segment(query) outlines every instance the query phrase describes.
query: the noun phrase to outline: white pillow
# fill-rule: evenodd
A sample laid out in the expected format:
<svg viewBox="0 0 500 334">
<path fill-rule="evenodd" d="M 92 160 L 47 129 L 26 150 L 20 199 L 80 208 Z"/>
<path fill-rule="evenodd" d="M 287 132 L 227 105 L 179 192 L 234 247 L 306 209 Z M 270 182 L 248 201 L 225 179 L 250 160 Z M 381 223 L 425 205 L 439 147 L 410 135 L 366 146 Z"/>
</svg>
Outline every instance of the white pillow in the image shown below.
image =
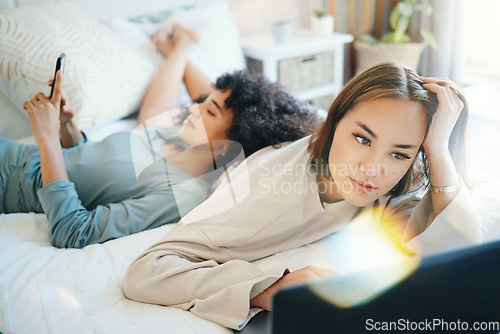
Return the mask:
<svg viewBox="0 0 500 334">
<path fill-rule="evenodd" d="M 211 0 L 203 2 L 198 6 L 173 13 L 164 22 L 153 24 L 132 22 L 122 18 L 103 18 L 102 22 L 106 25 L 125 42 L 149 60 L 157 70 L 161 67 L 165 59 L 157 50 L 150 38 L 158 29 L 163 28 L 170 31 L 175 23 L 181 24 L 198 32 L 200 40 L 191 50 L 189 60 L 213 81 L 224 72 L 246 68 L 240 42 L 238 28 L 233 19 L 232 14 L 225 0 Z M 191 102 L 184 86 L 180 98 L 180 104 Z"/>
<path fill-rule="evenodd" d="M 154 66 L 121 40 L 104 25 L 98 22 L 70 3 L 62 2 L 55 2 L 8 10 L 0 11 L 0 89 L 12 101 L 16 108 L 22 111 L 22 104 L 39 91 L 50 93 L 46 82 L 53 76 L 55 61 L 61 51 L 67 54 L 65 78 L 63 87 L 70 102 L 78 112 L 75 119 L 82 129 L 88 129 L 128 115 L 137 110 L 147 87 L 155 73 Z"/>
<path fill-rule="evenodd" d="M 4 93 L 0 91 L 0 136 L 12 139 L 19 139 L 27 136 L 32 133 L 30 124 L 27 116 L 22 114 L 12 103 L 5 95 Z"/>
<path fill-rule="evenodd" d="M 239 37 L 239 32 L 238 27 L 234 21 L 231 10 L 225 0 L 212 0 L 194 8 L 168 18 L 165 22 L 161 24 L 161 27 L 170 30 L 174 23 L 178 23 L 195 30 L 200 35 L 200 42 L 195 45 L 192 49 L 189 56 L 190 60 L 213 80 L 225 71 L 237 70 L 245 68 L 245 63 Z"/>
</svg>

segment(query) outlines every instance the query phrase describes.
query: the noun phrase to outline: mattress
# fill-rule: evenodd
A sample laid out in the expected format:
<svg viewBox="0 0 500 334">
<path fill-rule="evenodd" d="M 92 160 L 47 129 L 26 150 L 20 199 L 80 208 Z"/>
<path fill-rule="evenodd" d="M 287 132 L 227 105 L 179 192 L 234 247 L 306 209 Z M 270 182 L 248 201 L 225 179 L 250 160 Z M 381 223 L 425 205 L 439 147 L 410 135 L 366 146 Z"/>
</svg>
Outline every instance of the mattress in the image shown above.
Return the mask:
<svg viewBox="0 0 500 334">
<path fill-rule="evenodd" d="M 173 226 L 168 226 L 98 245 L 89 246 L 83 249 L 58 249 L 51 246 L 47 220 L 43 214 L 2 214 L 0 218 L 0 297 L 0 330 L 4 333 L 183 333 L 230 333 L 231 331 L 219 325 L 198 317 L 189 312 L 178 309 L 140 303 L 128 300 L 122 292 L 122 281 L 126 270 L 131 261 L 150 244 L 156 241 Z"/>
</svg>

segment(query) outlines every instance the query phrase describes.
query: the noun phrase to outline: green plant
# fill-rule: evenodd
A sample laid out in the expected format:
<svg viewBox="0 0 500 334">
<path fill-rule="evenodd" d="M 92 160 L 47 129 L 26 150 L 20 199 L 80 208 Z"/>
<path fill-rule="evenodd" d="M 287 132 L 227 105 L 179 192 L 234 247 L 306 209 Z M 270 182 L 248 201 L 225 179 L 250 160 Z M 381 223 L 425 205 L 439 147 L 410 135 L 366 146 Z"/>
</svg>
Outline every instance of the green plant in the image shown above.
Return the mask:
<svg viewBox="0 0 500 334">
<path fill-rule="evenodd" d="M 314 12 L 313 10 L 314 14 L 317 18 L 321 18 L 326 15 L 326 14 L 325 10 L 314 10 Z"/>
<path fill-rule="evenodd" d="M 396 6 L 392 10 L 389 17 L 390 26 L 392 30 L 381 37 L 379 42 L 400 43 L 412 42 L 412 38 L 406 33 L 409 26 L 411 17 L 415 11 L 419 11 L 428 16 L 433 15 L 433 10 L 430 5 L 417 3 L 418 0 L 400 0 Z M 420 27 L 420 35 L 432 48 L 437 49 L 437 42 L 433 33 L 428 29 Z M 379 41 L 371 35 L 364 34 L 359 37 L 360 40 L 370 44 L 375 44 Z"/>
</svg>

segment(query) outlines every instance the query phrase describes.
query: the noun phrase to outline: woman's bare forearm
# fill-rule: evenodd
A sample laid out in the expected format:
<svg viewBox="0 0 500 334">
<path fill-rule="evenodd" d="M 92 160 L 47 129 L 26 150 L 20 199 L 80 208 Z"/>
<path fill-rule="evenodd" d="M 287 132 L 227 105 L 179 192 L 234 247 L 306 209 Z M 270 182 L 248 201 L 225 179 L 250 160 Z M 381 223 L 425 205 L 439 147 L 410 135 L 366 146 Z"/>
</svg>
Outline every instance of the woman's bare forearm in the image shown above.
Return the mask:
<svg viewBox="0 0 500 334">
<path fill-rule="evenodd" d="M 40 151 L 40 158 L 42 179 L 43 187 L 53 182 L 61 180 L 68 180 L 68 176 L 63 156 L 62 149 L 58 140 L 39 141 L 38 144 Z"/>
<path fill-rule="evenodd" d="M 201 97 L 205 97 L 209 95 L 212 89 L 213 82 L 208 76 L 203 73 L 200 69 L 190 62 L 188 60 L 186 67 L 183 80 L 187 90 L 192 100 L 196 100 Z"/>
<path fill-rule="evenodd" d="M 138 122 L 141 123 L 167 110 L 178 106 L 179 102 L 180 88 L 187 60 L 187 50 L 180 48 L 173 51 L 168 60 L 165 62 L 160 71 L 148 89 L 146 94 L 138 116 Z"/>
<path fill-rule="evenodd" d="M 84 137 L 78 126 L 75 121 L 72 119 L 65 124 L 61 124 L 60 133 L 60 138 L 62 147 L 66 148 L 74 146 L 75 144 L 84 139 Z"/>
<path fill-rule="evenodd" d="M 447 148 L 443 147 L 442 149 L 437 149 L 431 152 L 427 152 L 427 156 L 429 165 L 429 173 L 430 183 L 432 187 L 446 188 L 460 185 L 460 180 L 451 156 Z M 436 216 L 444 210 L 452 201 L 458 192 L 458 187 L 457 191 L 453 191 L 444 193 L 436 193 L 431 190 L 431 197 L 434 216 Z"/>
</svg>

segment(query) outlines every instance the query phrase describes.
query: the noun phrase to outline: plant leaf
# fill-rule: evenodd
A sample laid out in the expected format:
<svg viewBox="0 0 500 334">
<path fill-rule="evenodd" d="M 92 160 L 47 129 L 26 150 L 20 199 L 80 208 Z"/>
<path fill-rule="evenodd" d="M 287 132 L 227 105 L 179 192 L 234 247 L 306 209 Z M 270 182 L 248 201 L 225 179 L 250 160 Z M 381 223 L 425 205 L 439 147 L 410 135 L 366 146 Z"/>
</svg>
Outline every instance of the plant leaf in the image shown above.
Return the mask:
<svg viewBox="0 0 500 334">
<path fill-rule="evenodd" d="M 390 15 L 389 19 L 390 25 L 393 30 L 397 27 L 400 16 L 401 16 L 399 10 L 398 12 L 397 7 L 394 7 L 391 12 Z"/>
<path fill-rule="evenodd" d="M 398 3 L 396 7 L 399 12 L 402 16 L 408 17 L 412 15 L 413 9 L 413 5 L 409 3 L 403 2 L 402 1 Z"/>
<path fill-rule="evenodd" d="M 385 34 L 381 37 L 381 41 L 384 42 L 390 42 L 390 43 L 394 42 L 394 32 L 390 32 Z"/>
<path fill-rule="evenodd" d="M 359 36 L 359 40 L 360 40 L 371 45 L 373 45 L 377 43 L 377 39 L 373 36 L 368 34 L 361 34 L 363 35 Z"/>
<path fill-rule="evenodd" d="M 402 42 L 407 29 L 409 24 L 409 18 L 405 16 L 401 16 L 396 30 L 395 31 L 394 38 L 394 42 L 399 43 L 397 42 Z"/>
<path fill-rule="evenodd" d="M 324 16 L 325 15 L 325 11 L 323 10 L 314 10 L 314 13 L 317 18 L 320 18 Z"/>
<path fill-rule="evenodd" d="M 421 28 L 420 31 L 421 34 L 424 39 L 433 49 L 437 49 L 438 48 L 438 44 L 436 39 L 434 35 L 429 29 Z"/>
<path fill-rule="evenodd" d="M 410 36 L 408 34 L 404 34 L 404 35 L 401 40 L 401 42 L 408 43 L 410 43 L 412 41 Z"/>
<path fill-rule="evenodd" d="M 418 4 L 416 5 L 415 6 L 415 10 L 418 10 L 424 13 L 429 16 L 431 16 L 433 13 L 433 9 L 430 5 L 426 4 Z"/>
</svg>

